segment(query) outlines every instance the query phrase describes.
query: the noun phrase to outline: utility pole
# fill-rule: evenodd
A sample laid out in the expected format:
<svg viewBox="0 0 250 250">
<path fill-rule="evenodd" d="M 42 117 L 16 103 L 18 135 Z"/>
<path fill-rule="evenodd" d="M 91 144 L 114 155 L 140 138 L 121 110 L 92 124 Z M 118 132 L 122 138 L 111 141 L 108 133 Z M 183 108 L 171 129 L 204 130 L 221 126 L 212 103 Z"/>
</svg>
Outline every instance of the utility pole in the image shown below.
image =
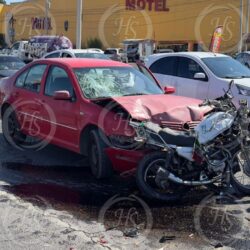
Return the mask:
<svg viewBox="0 0 250 250">
<path fill-rule="evenodd" d="M 240 3 L 240 41 L 238 51 L 239 53 L 242 52 L 243 40 L 243 36 L 242 38 L 243 34 L 243 16 L 244 18 L 243 13 L 243 0 L 241 0 Z"/>
<path fill-rule="evenodd" d="M 249 23 L 250 9 L 250 0 L 247 0 L 247 4 L 246 19 L 246 39 L 248 39 L 249 29 Z M 245 50 L 246 48 L 246 52 L 248 50 L 248 46 L 246 42 Z"/>
<path fill-rule="evenodd" d="M 51 0 L 45 0 L 45 27 L 46 35 L 48 35 L 49 24 L 48 26 L 49 23 L 48 20 L 49 20 L 48 17 L 49 10 L 50 8 Z"/>
<path fill-rule="evenodd" d="M 76 49 L 81 49 L 82 35 L 82 10 L 83 4 L 82 0 L 77 0 L 77 21 L 76 38 Z"/>
</svg>

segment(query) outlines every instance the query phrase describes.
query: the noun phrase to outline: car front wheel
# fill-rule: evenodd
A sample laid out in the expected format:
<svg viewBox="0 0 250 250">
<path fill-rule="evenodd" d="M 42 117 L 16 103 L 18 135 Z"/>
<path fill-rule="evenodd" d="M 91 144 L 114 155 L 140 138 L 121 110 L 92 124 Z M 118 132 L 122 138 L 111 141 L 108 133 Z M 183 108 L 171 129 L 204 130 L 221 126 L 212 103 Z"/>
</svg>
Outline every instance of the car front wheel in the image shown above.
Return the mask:
<svg viewBox="0 0 250 250">
<path fill-rule="evenodd" d="M 105 152 L 105 148 L 107 148 L 107 146 L 105 142 L 104 143 L 103 133 L 99 130 L 95 129 L 97 130 L 92 130 L 90 133 L 90 141 L 88 157 L 92 173 L 97 179 L 102 179 L 107 178 L 112 176 L 113 170 L 111 162 Z"/>
</svg>

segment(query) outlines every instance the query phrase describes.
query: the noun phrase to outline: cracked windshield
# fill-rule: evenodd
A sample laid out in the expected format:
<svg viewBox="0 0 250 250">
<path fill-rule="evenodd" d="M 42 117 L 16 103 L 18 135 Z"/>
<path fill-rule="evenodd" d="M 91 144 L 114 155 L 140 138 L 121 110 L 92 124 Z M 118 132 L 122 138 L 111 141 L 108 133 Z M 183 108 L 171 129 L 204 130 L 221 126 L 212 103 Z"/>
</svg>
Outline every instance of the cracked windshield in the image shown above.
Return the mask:
<svg viewBox="0 0 250 250">
<path fill-rule="evenodd" d="M 154 82 L 138 71 L 132 68 L 124 67 L 117 68 L 113 67 L 114 68 L 105 67 L 107 68 L 92 68 L 76 69 L 74 70 L 81 88 L 86 97 L 90 99 L 98 98 L 113 97 L 126 96 L 141 95 L 158 94 L 162 94 L 163 92 L 159 86 Z"/>
</svg>

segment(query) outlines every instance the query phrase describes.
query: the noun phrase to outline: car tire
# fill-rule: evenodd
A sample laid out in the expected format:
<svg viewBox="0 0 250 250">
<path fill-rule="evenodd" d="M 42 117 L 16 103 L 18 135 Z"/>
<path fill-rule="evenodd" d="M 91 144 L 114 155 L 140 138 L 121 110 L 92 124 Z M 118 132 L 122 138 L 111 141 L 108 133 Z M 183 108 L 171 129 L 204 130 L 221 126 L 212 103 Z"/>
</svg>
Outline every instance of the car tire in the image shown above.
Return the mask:
<svg viewBox="0 0 250 250">
<path fill-rule="evenodd" d="M 3 136 L 7 143 L 14 146 L 20 146 L 26 139 L 26 135 L 21 132 L 20 130 L 20 126 L 17 119 L 15 112 L 11 106 L 10 106 L 4 110 L 2 120 L 2 130 Z"/>
<path fill-rule="evenodd" d="M 100 130 L 96 129 L 90 132 L 90 143 L 89 147 L 88 158 L 91 169 L 92 174 L 96 177 L 94 178 L 101 179 L 108 178 L 112 176 L 113 172 L 112 164 L 105 151 L 105 148 L 107 148 L 107 146 L 103 138 L 103 134 Z"/>
</svg>

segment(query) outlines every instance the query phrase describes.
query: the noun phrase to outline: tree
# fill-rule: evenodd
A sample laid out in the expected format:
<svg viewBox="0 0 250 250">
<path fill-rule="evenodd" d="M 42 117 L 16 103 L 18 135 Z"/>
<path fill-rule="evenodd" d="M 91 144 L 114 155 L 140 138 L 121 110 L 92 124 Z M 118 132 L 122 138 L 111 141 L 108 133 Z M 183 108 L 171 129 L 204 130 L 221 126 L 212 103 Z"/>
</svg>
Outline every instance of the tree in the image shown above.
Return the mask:
<svg viewBox="0 0 250 250">
<path fill-rule="evenodd" d="M 6 1 L 4 0 L 0 0 L 0 4 L 6 4 Z"/>
<path fill-rule="evenodd" d="M 100 39 L 96 38 L 92 38 L 88 40 L 87 43 L 87 47 L 90 48 L 97 48 L 102 49 L 103 47 L 102 41 Z"/>
</svg>

